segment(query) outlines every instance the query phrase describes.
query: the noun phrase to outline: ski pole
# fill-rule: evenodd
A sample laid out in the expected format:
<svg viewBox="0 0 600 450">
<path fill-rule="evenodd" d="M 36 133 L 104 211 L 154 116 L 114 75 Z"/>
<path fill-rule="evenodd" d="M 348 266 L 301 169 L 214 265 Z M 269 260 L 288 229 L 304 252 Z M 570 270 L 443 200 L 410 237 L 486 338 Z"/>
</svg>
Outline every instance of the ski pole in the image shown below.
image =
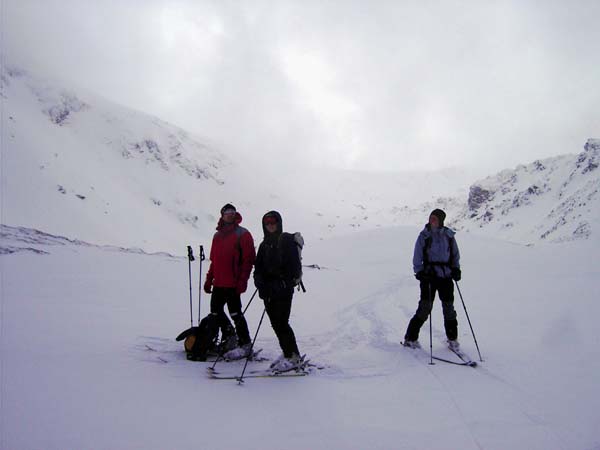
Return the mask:
<svg viewBox="0 0 600 450">
<path fill-rule="evenodd" d="M 242 313 L 243 316 L 252 302 L 255 296 L 258 291 L 258 289 L 256 289 L 248 303 L 244 309 Z M 217 363 L 221 360 L 222 357 L 223 356 L 219 354 L 213 364 L 208 370 L 212 372 L 214 369 Z"/>
<path fill-rule="evenodd" d="M 193 255 L 193 251 L 191 246 L 187 246 L 188 258 L 189 283 L 190 309 L 190 317 L 191 327 L 193 327 L 193 316 L 192 295 L 192 290 L 191 269 L 191 262 L 195 260 L 194 256 Z"/>
<path fill-rule="evenodd" d="M 432 317 L 433 305 L 433 301 L 431 293 L 431 281 L 428 281 L 428 294 L 430 310 L 429 317 L 429 321 L 430 353 L 430 365 L 434 365 L 433 359 L 432 340 Z"/>
<path fill-rule="evenodd" d="M 261 316 L 261 318 L 255 334 L 254 339 L 251 344 L 250 350 L 248 355 L 247 355 L 245 363 L 241 374 L 239 378 L 238 379 L 238 384 L 242 384 L 243 382 L 243 377 L 248 363 L 253 354 L 253 350 L 255 342 L 266 312 L 266 307 L 265 307 Z"/>
<path fill-rule="evenodd" d="M 242 313 L 242 315 L 245 315 L 245 313 L 248 308 L 252 302 L 255 296 L 258 291 L 258 287 L 254 292 L 245 308 L 244 309 Z"/>
<path fill-rule="evenodd" d="M 199 296 L 198 317 L 198 326 L 200 326 L 201 316 L 201 294 L 203 289 L 202 288 L 202 263 L 205 259 L 205 255 L 204 250 L 202 245 L 200 245 L 199 250 L 200 257 L 199 284 Z"/>
<path fill-rule="evenodd" d="M 464 300 L 457 281 L 455 281 L 456 286 L 459 293 L 464 310 L 473 336 L 474 340 L 479 356 L 481 362 L 484 362 L 483 361 L 475 334 L 468 314 Z"/>
</svg>

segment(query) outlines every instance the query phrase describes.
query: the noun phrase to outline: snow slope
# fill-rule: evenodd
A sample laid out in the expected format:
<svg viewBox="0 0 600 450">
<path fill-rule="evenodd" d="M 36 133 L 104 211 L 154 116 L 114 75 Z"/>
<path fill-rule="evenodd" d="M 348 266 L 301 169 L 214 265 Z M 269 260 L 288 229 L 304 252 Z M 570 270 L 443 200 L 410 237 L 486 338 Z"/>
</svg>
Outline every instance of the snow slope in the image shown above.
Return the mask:
<svg viewBox="0 0 600 450">
<path fill-rule="evenodd" d="M 291 321 L 298 337 L 300 349 L 326 368 L 304 378 L 248 379 L 244 386 L 205 377 L 206 363 L 188 362 L 174 337 L 189 325 L 188 269 L 186 259 L 86 245 L 24 229 L 3 227 L 0 247 L 13 249 L 0 256 L 2 307 L 0 449 L 131 448 L 282 449 L 598 449 L 600 346 L 596 324 L 600 309 L 596 296 L 600 286 L 597 240 L 569 242 L 556 246 L 523 246 L 462 233 L 456 234 L 463 258 L 463 280 L 460 284 L 485 362 L 475 369 L 437 363 L 431 367 L 426 353 L 416 355 L 398 344 L 417 303 L 418 289 L 411 272 L 412 248 L 418 229 L 411 227 L 388 228 L 306 243 L 304 262 L 322 269 L 305 268 L 306 294 L 296 293 Z M 279 354 L 272 330 L 265 321 L 258 337 L 258 346 L 272 359 Z M 444 357 L 442 313 L 437 302 L 433 314 L 434 353 Z M 475 358 L 477 354 L 457 296 L 460 338 L 465 351 Z M 263 308 L 257 299 L 249 308 L 248 319 L 253 334 Z M 236 362 L 218 366 L 225 372 L 238 374 L 242 366 Z M 428 347 L 428 326 L 424 327 L 420 340 Z M 203 297 L 203 315 L 207 310 L 207 296 Z M 194 287 L 199 267 L 194 263 Z"/>
<path fill-rule="evenodd" d="M 499 237 L 525 242 L 536 242 L 543 241 L 558 242 L 589 238 L 592 234 L 599 235 L 597 224 L 600 219 L 600 139 L 588 139 L 582 152 L 576 155 L 567 155 L 535 161 L 531 164 L 521 165 L 513 170 L 506 170 L 473 184 L 470 188 L 468 204 L 462 213 L 458 214 L 456 221 L 458 227 L 467 230 L 481 230 Z"/>
<path fill-rule="evenodd" d="M 185 249 L 185 245 L 212 236 L 220 208 L 225 202 L 237 200 L 240 187 L 244 185 L 244 195 L 238 205 L 244 215 L 244 208 L 256 210 L 256 215 L 265 211 L 259 200 L 268 198 L 258 181 L 231 162 L 226 156 L 180 129 L 151 116 L 110 103 L 90 93 L 68 90 L 53 82 L 38 78 L 22 70 L 2 67 L 2 78 L 2 224 L 42 229 L 48 232 L 100 243 L 124 246 L 136 246 L 155 251 Z"/>
<path fill-rule="evenodd" d="M 122 246 L 136 246 L 151 251 L 181 252 L 187 244 L 210 239 L 220 207 L 227 202 L 234 202 L 244 217 L 244 225 L 251 228 L 259 224 L 262 213 L 276 208 L 309 238 L 319 238 L 396 225 L 421 225 L 434 207 L 443 207 L 448 213 L 448 225 L 467 231 L 475 231 L 522 243 L 553 242 L 589 238 L 600 217 L 600 173 L 597 168 L 600 157 L 600 141 L 590 138 L 581 154 L 556 157 L 506 170 L 474 183 L 475 172 L 462 169 L 415 173 L 398 172 L 382 173 L 350 172 L 299 168 L 291 172 L 279 168 L 276 161 L 272 167 L 260 166 L 249 156 L 232 160 L 210 143 L 156 118 L 115 104 L 81 90 L 66 89 L 57 82 L 39 78 L 20 69 L 3 67 L 0 81 L 2 89 L 2 202 L 0 222 L 14 226 L 25 226 L 92 242 Z"/>
<path fill-rule="evenodd" d="M 245 226 L 259 225 L 261 216 L 270 209 L 277 209 L 307 235 L 317 237 L 335 235 L 397 223 L 397 213 L 402 205 L 415 204 L 430 199 L 442 184 L 449 194 L 461 192 L 464 198 L 471 178 L 462 169 L 433 173 L 395 173 L 383 174 L 306 169 L 280 171 L 276 160 L 272 168 L 258 165 L 250 155 L 232 160 L 212 142 L 194 136 L 155 117 L 114 104 L 84 90 L 64 87 L 60 82 L 44 79 L 21 69 L 7 66 L 1 69 L 0 84 L 2 91 L 2 203 L 0 222 L 8 225 L 29 227 L 97 243 L 139 247 L 149 250 L 181 251 L 188 243 L 206 240 L 212 235 L 220 207 L 227 202 L 233 202 L 243 215 Z"/>
</svg>

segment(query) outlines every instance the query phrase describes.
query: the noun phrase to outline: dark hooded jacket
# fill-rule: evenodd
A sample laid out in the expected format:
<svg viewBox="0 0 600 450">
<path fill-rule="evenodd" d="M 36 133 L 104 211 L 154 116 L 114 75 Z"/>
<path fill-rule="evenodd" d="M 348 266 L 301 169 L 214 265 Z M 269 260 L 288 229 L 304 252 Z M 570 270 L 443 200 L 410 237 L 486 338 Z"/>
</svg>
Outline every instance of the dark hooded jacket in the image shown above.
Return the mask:
<svg viewBox="0 0 600 450">
<path fill-rule="evenodd" d="M 262 299 L 275 296 L 284 291 L 288 293 L 293 290 L 294 280 L 298 278 L 301 273 L 301 264 L 296 243 L 292 234 L 283 232 L 282 219 L 280 214 L 276 211 L 270 211 L 263 216 L 262 222 L 264 238 L 258 249 L 255 263 L 254 278 L 255 284 Z M 273 233 L 268 233 L 263 221 L 268 217 L 274 217 L 277 221 L 277 230 Z"/>
</svg>

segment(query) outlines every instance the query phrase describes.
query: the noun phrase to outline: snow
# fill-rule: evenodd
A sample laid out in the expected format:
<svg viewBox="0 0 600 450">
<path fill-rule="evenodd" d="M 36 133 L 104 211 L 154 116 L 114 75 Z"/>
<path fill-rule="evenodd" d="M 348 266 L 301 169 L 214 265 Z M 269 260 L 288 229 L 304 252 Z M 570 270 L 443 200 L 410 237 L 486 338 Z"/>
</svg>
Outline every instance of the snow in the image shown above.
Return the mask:
<svg viewBox="0 0 600 450">
<path fill-rule="evenodd" d="M 595 225 L 600 219 L 600 174 L 597 169 L 600 156 L 600 147 L 597 139 L 590 139 L 583 147 L 583 151 L 576 155 L 566 155 L 535 161 L 527 165 L 520 165 L 512 170 L 506 170 L 477 182 L 471 186 L 468 205 L 463 211 L 455 211 L 456 225 L 464 231 L 482 229 L 487 233 L 509 240 L 528 243 L 538 243 L 542 241 L 559 242 L 589 238 L 594 233 Z"/>
<path fill-rule="evenodd" d="M 305 265 L 318 264 L 322 269 L 304 268 L 307 294 L 296 293 L 291 320 L 302 352 L 326 367 L 306 377 L 281 379 L 248 379 L 242 387 L 234 381 L 208 379 L 204 370 L 210 363 L 188 362 L 174 337 L 189 325 L 188 260 L 163 254 L 149 255 L 119 249 L 32 239 L 32 232 L 3 230 L 2 247 L 32 247 L 49 253 L 16 252 L 0 256 L 2 279 L 2 449 L 122 448 L 299 449 L 309 448 L 548 449 L 599 448 L 600 438 L 597 427 L 600 404 L 596 377 L 600 369 L 599 341 L 595 325 L 600 309 L 596 297 L 600 282 L 595 253 L 599 243 L 582 242 L 530 247 L 459 233 L 457 237 L 463 259 L 463 280 L 460 284 L 484 359 L 477 369 L 428 362 L 428 325 L 421 330 L 422 356 L 399 345 L 417 303 L 418 289 L 410 269 L 412 249 L 419 228 L 395 227 L 307 243 L 303 253 Z M 265 356 L 274 359 L 280 354 L 273 332 L 265 321 L 256 341 Z M 460 339 L 464 350 L 475 360 L 477 354 L 457 295 Z M 433 314 L 434 353 L 444 357 L 442 313 L 437 302 Z M 247 312 L 252 335 L 263 309 L 257 298 Z M 241 373 L 241 362 L 218 364 L 224 372 Z M 198 262 L 193 265 L 194 313 L 196 318 Z M 209 299 L 204 294 L 202 308 L 205 315 Z"/>
<path fill-rule="evenodd" d="M 469 172 L 458 169 L 444 172 L 378 174 L 298 170 L 291 174 L 253 166 L 251 159 L 231 161 L 224 149 L 149 115 L 108 102 L 90 93 L 73 91 L 15 68 L 2 68 L 2 226 L 0 236 L 0 449 L 130 448 L 288 449 L 600 449 L 598 374 L 600 370 L 597 293 L 600 287 L 598 216 L 598 139 L 590 139 L 581 154 L 555 157 L 510 169 L 474 184 L 495 191 L 475 217 L 468 217 Z M 305 377 L 281 379 L 248 379 L 244 385 L 206 377 L 208 363 L 188 362 L 176 336 L 190 325 L 187 245 L 209 247 L 220 207 L 229 201 L 237 205 L 257 243 L 261 238 L 260 217 L 271 208 L 282 212 L 286 231 L 301 231 L 307 243 L 303 252 L 306 293 L 296 293 L 291 320 L 301 351 L 322 368 Z M 476 369 L 429 362 L 428 324 L 421 331 L 422 352 L 414 352 L 399 345 L 418 302 L 418 285 L 412 274 L 412 247 L 430 209 L 440 206 L 448 211 L 447 225 L 457 225 L 464 277 L 460 284 L 484 359 Z M 433 310 L 433 353 L 446 358 L 454 357 L 446 348 L 439 304 Z M 273 332 L 265 320 L 256 344 L 271 361 L 280 354 Z M 475 360 L 477 351 L 457 295 L 461 347 Z M 257 298 L 247 312 L 250 331 L 254 335 L 263 307 Z M 242 362 L 218 364 L 223 373 L 240 374 Z M 198 261 L 194 263 L 194 321 L 197 317 Z M 202 315 L 207 314 L 208 296 L 202 295 Z M 252 371 L 269 363 L 251 363 Z M 250 300 L 252 289 L 243 296 L 244 303 Z"/>
<path fill-rule="evenodd" d="M 92 93 L 66 88 L 59 82 L 45 79 L 21 70 L 2 68 L 3 116 L 2 223 L 14 226 L 24 226 L 101 244 L 141 247 L 150 251 L 178 251 L 193 239 L 210 239 L 222 205 L 231 201 L 238 208 L 246 224 L 259 222 L 265 211 L 278 209 L 308 237 L 317 238 L 406 221 L 404 210 L 407 204 L 415 205 L 432 197 L 438 183 L 444 183 L 448 195 L 461 192 L 466 196 L 468 183 L 466 172 L 461 170 L 429 173 L 392 173 L 386 174 L 298 169 L 290 172 L 271 167 L 258 167 L 251 155 L 244 159 L 231 160 L 222 149 L 208 139 L 192 135 L 155 117 L 110 102 Z"/>
<path fill-rule="evenodd" d="M 3 193 L 2 223 L 41 229 L 49 232 L 106 244 L 137 246 L 155 250 L 180 248 L 185 241 L 178 236 L 198 235 L 200 228 L 210 236 L 210 227 L 217 220 L 205 212 L 209 208 L 196 208 L 221 187 L 221 169 L 229 164 L 226 157 L 190 138 L 185 132 L 148 115 L 112 104 L 91 94 L 67 91 L 53 83 L 22 72 L 15 73 L 8 71 L 3 76 L 3 160 L 2 185 Z M 50 112 L 64 107 L 69 113 L 58 123 Z M 84 107 L 69 108 L 74 103 Z"/>
<path fill-rule="evenodd" d="M 277 209 L 310 239 L 317 239 L 396 225 L 421 225 L 432 208 L 441 207 L 448 212 L 447 225 L 466 231 L 475 231 L 521 243 L 558 242 L 588 238 L 594 234 L 600 208 L 599 141 L 590 138 L 582 153 L 551 158 L 509 169 L 474 183 L 475 175 L 473 171 L 458 168 L 434 172 L 404 172 L 374 173 L 308 169 L 299 167 L 291 172 L 279 168 L 276 160 L 272 168 L 257 166 L 251 155 L 231 161 L 226 151 L 207 138 L 194 136 L 157 118 L 110 102 L 92 93 L 68 88 L 60 84 L 8 66 L 1 73 L 3 103 L 2 206 L 2 223 L 38 229 L 100 244 L 139 247 L 151 251 L 177 252 L 193 239 L 210 240 L 221 205 L 230 202 L 236 205 L 244 218 L 244 225 L 258 223 L 265 211 Z M 469 186 L 490 190 L 492 197 L 474 209 L 469 201 Z"/>
</svg>

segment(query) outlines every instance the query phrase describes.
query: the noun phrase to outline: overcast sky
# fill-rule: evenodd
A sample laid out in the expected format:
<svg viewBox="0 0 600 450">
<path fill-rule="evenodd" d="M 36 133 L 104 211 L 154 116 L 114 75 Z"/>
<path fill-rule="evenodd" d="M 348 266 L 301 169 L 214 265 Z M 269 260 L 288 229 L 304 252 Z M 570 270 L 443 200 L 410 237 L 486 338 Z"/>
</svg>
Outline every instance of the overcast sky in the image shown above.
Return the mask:
<svg viewBox="0 0 600 450">
<path fill-rule="evenodd" d="M 263 159 L 282 159 L 290 163 L 301 161 L 344 168 L 394 171 L 469 166 L 495 170 L 557 154 L 579 152 L 588 137 L 600 137 L 600 1 L 304 1 L 198 1 L 123 0 L 107 1 L 2 0 L 2 51 L 5 62 L 25 67 L 40 76 L 59 78 L 80 85 L 118 102 L 155 115 L 209 139 L 231 154 L 241 152 Z"/>
</svg>

